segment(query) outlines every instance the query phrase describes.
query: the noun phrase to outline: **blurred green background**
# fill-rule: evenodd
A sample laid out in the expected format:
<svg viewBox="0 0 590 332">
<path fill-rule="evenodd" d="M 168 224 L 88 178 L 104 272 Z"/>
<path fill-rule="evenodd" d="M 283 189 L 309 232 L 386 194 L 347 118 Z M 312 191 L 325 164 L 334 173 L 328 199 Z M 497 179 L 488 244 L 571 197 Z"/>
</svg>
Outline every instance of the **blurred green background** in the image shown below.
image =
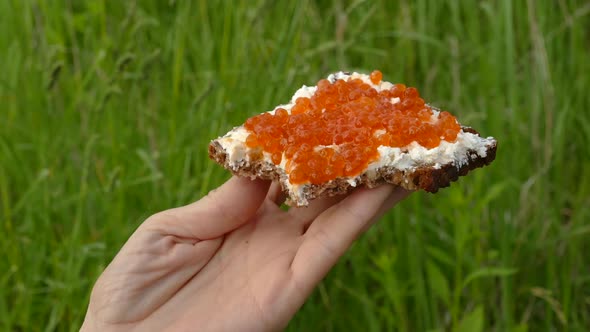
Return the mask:
<svg viewBox="0 0 590 332">
<path fill-rule="evenodd" d="M 434 195 L 419 192 L 398 206 L 362 238 L 338 264 L 292 321 L 288 331 L 583 331 L 590 329 L 590 113 L 590 4 L 586 1 L 307 1 L 105 1 L 65 1 L 0 0 L 0 285 L 0 331 L 76 331 L 82 322 L 91 288 L 96 278 L 131 233 L 151 213 L 197 200 L 230 176 L 207 158 L 207 142 L 253 115 L 288 101 L 292 92 L 337 70 L 382 71 L 386 80 L 416 86 L 430 103 L 451 111 L 462 121 L 499 140 L 497 161 Z"/>
</svg>

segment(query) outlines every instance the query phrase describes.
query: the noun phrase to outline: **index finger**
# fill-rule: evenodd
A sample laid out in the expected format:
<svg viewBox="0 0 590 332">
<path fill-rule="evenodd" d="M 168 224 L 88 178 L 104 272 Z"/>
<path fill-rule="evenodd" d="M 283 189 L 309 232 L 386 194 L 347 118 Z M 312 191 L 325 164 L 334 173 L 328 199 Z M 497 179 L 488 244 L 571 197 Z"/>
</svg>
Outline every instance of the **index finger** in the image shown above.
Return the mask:
<svg viewBox="0 0 590 332">
<path fill-rule="evenodd" d="M 315 286 L 326 274 L 351 245 L 356 238 L 377 218 L 382 214 L 386 208 L 390 208 L 403 199 L 409 193 L 405 190 L 389 185 L 384 185 L 373 189 L 360 189 L 353 193 L 345 199 L 328 209 L 315 220 L 304 235 L 304 239 L 291 265 L 291 269 L 300 287 L 307 285 L 306 290 L 311 291 Z"/>
</svg>

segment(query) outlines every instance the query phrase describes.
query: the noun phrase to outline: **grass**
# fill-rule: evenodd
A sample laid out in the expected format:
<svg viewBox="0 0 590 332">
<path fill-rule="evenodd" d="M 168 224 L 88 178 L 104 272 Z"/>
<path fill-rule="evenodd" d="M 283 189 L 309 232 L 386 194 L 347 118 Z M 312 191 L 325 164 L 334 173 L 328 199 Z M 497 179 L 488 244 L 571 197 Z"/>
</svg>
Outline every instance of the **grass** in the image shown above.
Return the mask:
<svg viewBox="0 0 590 332">
<path fill-rule="evenodd" d="M 482 1 L 474 2 L 412 1 L 262 1 L 240 2 L 206 1 L 56 1 L 8 0 L 0 2 L 0 123 L 0 327 L 3 331 L 75 331 L 80 326 L 93 282 L 133 230 L 151 213 L 198 199 L 229 176 L 206 157 L 207 142 L 250 116 L 287 100 L 293 90 L 337 70 L 382 70 L 386 79 L 416 86 L 431 103 L 454 112 L 460 120 L 499 140 L 498 160 L 434 196 L 419 192 L 401 204 L 361 239 L 333 270 L 293 320 L 288 330 L 443 331 L 584 331 L 590 328 L 590 224 L 590 115 L 588 50 L 590 46 L 590 7 L 586 1 Z"/>
</svg>

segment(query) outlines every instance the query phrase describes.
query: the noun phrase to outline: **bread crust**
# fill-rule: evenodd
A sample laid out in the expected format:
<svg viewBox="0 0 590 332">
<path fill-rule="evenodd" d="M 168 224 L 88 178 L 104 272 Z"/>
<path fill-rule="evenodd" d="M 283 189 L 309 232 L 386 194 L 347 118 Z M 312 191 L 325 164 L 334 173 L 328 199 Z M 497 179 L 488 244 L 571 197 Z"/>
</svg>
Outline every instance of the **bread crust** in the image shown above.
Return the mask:
<svg viewBox="0 0 590 332">
<path fill-rule="evenodd" d="M 495 159 L 497 146 L 497 142 L 493 140 L 493 144 L 488 145 L 485 157 L 481 157 L 475 150 L 467 150 L 467 162 L 458 167 L 451 162 L 438 166 L 422 166 L 404 170 L 386 166 L 378 168 L 370 176 L 365 173 L 360 176 L 360 180 L 353 185 L 343 178 L 339 178 L 322 184 L 310 184 L 303 186 L 302 191 L 298 196 L 288 192 L 287 204 L 297 206 L 307 205 L 307 201 L 320 197 L 340 195 L 348 192 L 355 187 L 364 186 L 371 188 L 387 183 L 399 186 L 411 191 L 421 189 L 434 194 L 441 188 L 447 187 L 461 176 L 465 176 L 470 171 L 488 165 Z M 288 178 L 282 169 L 261 158 L 251 162 L 241 161 L 237 167 L 230 165 L 228 155 L 219 142 L 213 140 L 209 146 L 209 157 L 237 176 L 248 177 L 252 179 L 279 180 L 284 192 L 288 191 L 286 184 Z M 473 128 L 463 126 L 462 130 L 480 136 Z"/>
</svg>

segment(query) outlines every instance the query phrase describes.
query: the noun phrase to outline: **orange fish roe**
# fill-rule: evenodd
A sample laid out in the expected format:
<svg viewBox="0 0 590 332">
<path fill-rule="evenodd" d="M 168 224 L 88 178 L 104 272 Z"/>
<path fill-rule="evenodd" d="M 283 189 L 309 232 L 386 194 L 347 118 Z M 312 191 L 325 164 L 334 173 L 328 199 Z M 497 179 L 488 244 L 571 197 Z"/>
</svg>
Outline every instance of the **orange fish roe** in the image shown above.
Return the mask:
<svg viewBox="0 0 590 332">
<path fill-rule="evenodd" d="M 350 177 L 359 175 L 369 164 L 379 158 L 378 146 L 404 147 L 414 141 L 429 149 L 439 146 L 441 139 L 451 142 L 455 141 L 461 127 L 454 117 L 447 112 L 441 112 L 433 120 L 433 111 L 420 97 L 417 89 L 400 84 L 394 84 L 390 89 L 378 91 L 360 79 L 338 80 L 332 83 L 324 78 L 318 82 L 315 94 L 310 98 L 299 97 L 290 111 L 280 108 L 276 109 L 274 114 L 264 113 L 246 120 L 245 127 L 251 133 L 246 140 L 246 145 L 251 148 L 259 147 L 270 154 L 273 163 L 278 164 L 286 157 L 286 170 L 292 184 L 312 183 L 318 184 L 340 177 Z M 373 84 L 379 84 L 383 78 L 381 72 L 375 71 L 370 74 L 370 79 Z M 398 102 L 392 104 L 392 98 L 399 98 Z"/>
<path fill-rule="evenodd" d="M 374 70 L 370 75 L 370 79 L 373 84 L 375 84 L 375 85 L 380 83 L 382 79 L 382 73 L 378 70 Z"/>
</svg>

